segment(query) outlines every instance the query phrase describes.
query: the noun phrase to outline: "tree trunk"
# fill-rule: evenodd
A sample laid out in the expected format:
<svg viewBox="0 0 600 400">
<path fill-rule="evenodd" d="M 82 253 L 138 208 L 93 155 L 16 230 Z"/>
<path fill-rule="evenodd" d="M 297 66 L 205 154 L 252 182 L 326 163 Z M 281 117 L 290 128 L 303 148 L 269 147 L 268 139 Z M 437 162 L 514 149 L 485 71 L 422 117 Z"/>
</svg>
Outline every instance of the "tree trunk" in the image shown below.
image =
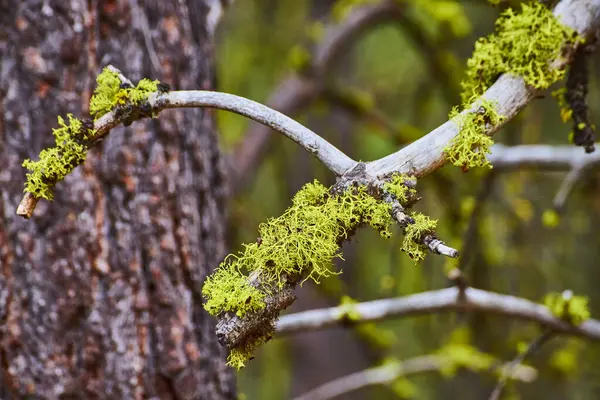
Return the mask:
<svg viewBox="0 0 600 400">
<path fill-rule="evenodd" d="M 14 213 L 22 195 L 25 172 L 20 165 L 25 158 L 36 158 L 39 150 L 54 143 L 51 128 L 57 126 L 56 116 L 69 112 L 85 118 L 95 77 L 106 63 L 114 65 L 135 82 L 143 77 L 157 78 L 177 89 L 213 89 L 212 36 L 207 7 L 203 1 L 153 0 L 60 0 L 0 1 L 0 297 L 0 399 L 24 398 L 197 399 L 234 399 L 233 375 L 224 363 L 224 355 L 214 335 L 214 320 L 202 310 L 200 292 L 203 279 L 224 255 L 224 203 L 226 199 L 222 161 L 217 146 L 212 113 L 206 110 L 166 111 L 157 119 L 114 129 L 101 147 L 91 150 L 85 163 L 56 186 L 54 202 L 41 201 L 31 221 L 18 218 Z"/>
</svg>

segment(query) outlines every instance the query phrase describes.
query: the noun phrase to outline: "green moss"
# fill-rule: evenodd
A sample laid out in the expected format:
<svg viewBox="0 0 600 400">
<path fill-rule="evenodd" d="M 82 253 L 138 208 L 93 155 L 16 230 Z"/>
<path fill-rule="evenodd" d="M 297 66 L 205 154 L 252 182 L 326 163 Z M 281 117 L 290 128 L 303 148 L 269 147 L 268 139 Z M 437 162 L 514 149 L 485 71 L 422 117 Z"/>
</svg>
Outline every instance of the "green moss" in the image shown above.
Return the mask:
<svg viewBox="0 0 600 400">
<path fill-rule="evenodd" d="M 576 32 L 560 23 L 548 8 L 536 1 L 530 4 L 522 4 L 522 11 L 518 13 L 511 9 L 504 11 L 496 23 L 496 32 L 476 42 L 474 53 L 467 63 L 467 77 L 462 83 L 463 89 L 462 98 L 464 103 L 468 104 L 480 96 L 497 78 L 500 74 L 507 73 L 523 77 L 527 84 L 537 89 L 545 89 L 564 76 L 564 70 L 555 69 L 551 65 L 551 61 L 560 58 L 562 47 L 568 44 L 574 44 L 577 40 Z"/>
<path fill-rule="evenodd" d="M 216 270 L 214 274 L 208 277 L 203 287 L 203 295 L 207 300 L 204 306 L 207 311 L 212 315 L 217 315 L 222 312 L 233 312 L 242 317 L 245 313 L 261 310 L 265 305 L 264 300 L 265 294 L 248 283 L 248 277 L 244 275 L 231 264 L 226 265 Z"/>
<path fill-rule="evenodd" d="M 265 307 L 264 299 L 271 291 L 289 284 L 302 283 L 309 278 L 318 283 L 320 279 L 337 273 L 331 269 L 333 259 L 342 257 L 340 253 L 340 244 L 362 225 L 369 225 L 386 237 L 392 236 L 389 228 L 393 221 L 390 204 L 381 198 L 382 193 L 378 189 L 371 192 L 364 186 L 353 186 L 338 193 L 334 193 L 316 181 L 305 186 L 292 198 L 292 204 L 281 216 L 270 219 L 259 226 L 259 239 L 256 243 L 246 244 L 243 251 L 226 259 L 204 285 L 205 308 L 214 316 L 227 311 L 243 316 L 250 312 L 256 312 Z M 416 261 L 424 258 L 426 248 L 418 243 L 408 243 L 413 241 L 419 242 L 424 234 L 432 232 L 437 223 L 422 215 L 413 214 L 415 223 L 406 228 L 403 248 Z M 256 347 L 270 339 L 270 331 L 253 338 L 246 339 L 243 345 L 232 350 L 227 363 L 240 369 L 250 357 Z M 398 175 L 383 186 L 402 201 L 408 201 L 416 193 L 405 185 L 410 178 Z M 351 299 L 345 297 L 342 301 L 343 309 L 338 318 L 357 320 L 360 316 L 353 307 Z M 248 285 L 248 275 L 255 272 L 261 276 L 260 287 Z"/>
<path fill-rule="evenodd" d="M 566 320 L 575 325 L 578 325 L 589 319 L 591 315 L 588 304 L 589 298 L 582 296 L 566 296 L 560 293 L 548 293 L 544 299 L 544 304 L 550 311 L 555 316 Z"/>
<path fill-rule="evenodd" d="M 96 120 L 113 109 L 118 101 L 123 99 L 122 94 L 126 92 L 121 91 L 121 86 L 120 88 L 121 82 L 117 73 L 112 71 L 106 66 L 96 79 L 97 85 L 90 101 L 90 115 Z M 117 97 L 117 93 L 121 92 L 121 96 Z"/>
<path fill-rule="evenodd" d="M 383 185 L 385 191 L 389 192 L 391 194 L 404 206 L 416 196 L 416 190 L 407 185 L 408 182 L 411 182 L 415 179 L 403 174 L 398 174 L 396 173 L 392 175 L 391 180 Z"/>
<path fill-rule="evenodd" d="M 471 168 L 478 167 L 492 167 L 485 155 L 490 153 L 493 140 L 486 133 L 487 130 L 503 121 L 504 117 L 499 115 L 492 103 L 482 98 L 477 112 L 460 113 L 456 107 L 450 114 L 449 118 L 455 122 L 459 128 L 459 133 L 453 138 L 448 147 L 444 149 L 448 160 L 454 165 L 460 167 L 465 171 Z"/>
<path fill-rule="evenodd" d="M 97 85 L 93 95 L 90 101 L 90 113 L 93 117 L 95 121 L 118 106 L 130 103 L 135 106 L 139 106 L 147 100 L 149 94 L 158 91 L 158 85 L 161 83 L 157 80 L 141 79 L 135 88 L 123 87 L 118 74 L 107 67 L 97 76 Z"/>
<path fill-rule="evenodd" d="M 53 199 L 53 194 L 52 190 L 55 184 L 65 178 L 75 167 L 84 162 L 87 151 L 87 140 L 93 136 L 94 132 L 84 126 L 81 120 L 74 118 L 72 114 L 67 114 L 68 124 L 63 118 L 58 115 L 58 120 L 59 128 L 53 129 L 53 134 L 55 138 L 55 147 L 45 149 L 40 152 L 39 161 L 33 161 L 29 159 L 24 160 L 22 165 L 32 172 L 26 174 L 27 178 L 24 191 L 32 194 L 38 198 Z"/>
<path fill-rule="evenodd" d="M 416 221 L 412 224 L 407 225 L 405 229 L 403 243 L 401 250 L 406 252 L 410 258 L 417 262 L 424 260 L 427 253 L 427 247 L 420 243 L 422 238 L 427 234 L 433 233 L 437 225 L 437 220 L 432 220 L 428 217 L 419 213 L 413 212 L 411 216 Z"/>
</svg>

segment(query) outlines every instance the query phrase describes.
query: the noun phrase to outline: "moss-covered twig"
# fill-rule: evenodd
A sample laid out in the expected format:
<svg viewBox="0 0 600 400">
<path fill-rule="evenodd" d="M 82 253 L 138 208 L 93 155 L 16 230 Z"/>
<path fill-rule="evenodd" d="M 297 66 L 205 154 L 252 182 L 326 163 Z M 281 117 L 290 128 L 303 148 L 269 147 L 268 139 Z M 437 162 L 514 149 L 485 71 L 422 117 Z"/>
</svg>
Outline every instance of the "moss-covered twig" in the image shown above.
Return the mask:
<svg viewBox="0 0 600 400">
<path fill-rule="evenodd" d="M 40 161 L 25 164 L 32 172 L 26 187 L 26 194 L 17 208 L 17 214 L 26 218 L 30 218 L 40 197 L 51 199 L 54 185 L 62 179 L 77 165 L 85 159 L 85 151 L 106 136 L 112 128 L 121 123 L 128 125 L 139 119 L 157 116 L 160 111 L 171 108 L 212 107 L 234 112 L 259 122 L 283 134 L 300 145 L 320 160 L 334 173 L 341 175 L 357 163 L 324 139 L 299 123 L 280 113 L 256 102 L 230 94 L 207 91 L 168 91 L 167 86 L 155 81 L 143 79 L 134 87 L 116 68 L 109 66 L 98 77 L 98 85 L 90 103 L 90 111 L 94 119 L 93 125 L 86 124 L 85 146 L 74 153 L 64 151 L 72 148 L 77 139 L 75 134 L 80 130 L 65 126 L 58 133 L 56 150 L 40 154 Z M 77 127 L 81 124 L 80 120 L 74 119 Z M 70 154 L 77 155 L 75 161 Z M 69 165 L 73 165 L 69 170 L 65 167 Z"/>
</svg>

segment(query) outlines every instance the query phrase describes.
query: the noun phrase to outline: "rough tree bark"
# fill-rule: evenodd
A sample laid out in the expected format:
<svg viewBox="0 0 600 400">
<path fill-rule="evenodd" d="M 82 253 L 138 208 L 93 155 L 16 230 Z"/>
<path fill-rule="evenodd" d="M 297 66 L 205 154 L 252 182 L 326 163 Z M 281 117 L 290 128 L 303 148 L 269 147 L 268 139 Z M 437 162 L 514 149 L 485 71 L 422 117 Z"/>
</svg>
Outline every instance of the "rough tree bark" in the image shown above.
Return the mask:
<svg viewBox="0 0 600 400">
<path fill-rule="evenodd" d="M 56 126 L 56 114 L 85 116 L 96 73 L 109 62 L 123 71 L 132 81 L 151 76 L 180 89 L 213 89 L 211 23 L 207 1 L 113 0 L 32 0 L 14 1 L 0 0 L 0 301 L 0 398 L 220 399 L 234 398 L 233 378 L 214 333 L 214 321 L 201 308 L 200 283 L 224 255 L 224 201 L 226 197 L 222 163 L 217 146 L 211 110 L 164 111 L 159 120 L 135 123 L 131 128 L 115 128 L 100 148 L 91 151 L 86 162 L 57 187 L 54 202 L 42 202 L 29 222 L 17 217 L 14 211 L 22 195 L 25 170 L 20 165 L 24 157 L 36 158 L 40 149 L 53 143 L 51 128 Z"/>
</svg>

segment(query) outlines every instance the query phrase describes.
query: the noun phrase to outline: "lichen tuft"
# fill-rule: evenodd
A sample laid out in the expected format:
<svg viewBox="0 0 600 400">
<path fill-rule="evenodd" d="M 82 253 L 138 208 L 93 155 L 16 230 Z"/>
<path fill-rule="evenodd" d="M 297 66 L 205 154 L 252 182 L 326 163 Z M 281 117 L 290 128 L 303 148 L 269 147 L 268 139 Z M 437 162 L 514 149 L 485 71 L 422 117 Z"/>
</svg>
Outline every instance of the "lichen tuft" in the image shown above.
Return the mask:
<svg viewBox="0 0 600 400">
<path fill-rule="evenodd" d="M 415 212 L 414 211 L 411 215 L 415 223 L 408 224 L 405 229 L 403 243 L 401 250 L 407 253 L 407 254 L 413 261 L 418 262 L 425 259 L 427 252 L 427 247 L 421 243 L 424 236 L 428 234 L 433 234 L 437 225 L 437 220 L 431 220 L 428 216 Z"/>
<path fill-rule="evenodd" d="M 477 41 L 473 55 L 467 62 L 467 77 L 462 83 L 463 91 L 462 95 L 463 103 L 468 104 L 483 94 L 500 74 L 507 73 L 523 77 L 527 84 L 537 89 L 544 89 L 564 77 L 564 70 L 555 68 L 551 65 L 551 61 L 559 58 L 563 47 L 567 44 L 573 44 L 579 40 L 575 31 L 561 24 L 548 8 L 539 2 L 528 4 L 524 3 L 520 13 L 516 13 L 513 9 L 506 9 L 496 22 L 496 32 Z"/>
<path fill-rule="evenodd" d="M 37 198 L 44 198 L 48 200 L 52 200 L 54 196 L 52 190 L 55 184 L 63 179 L 76 167 L 85 161 L 87 150 L 87 140 L 93 136 L 94 132 L 86 127 L 81 120 L 76 118 L 71 114 L 67 114 L 68 123 L 59 115 L 58 120 L 59 128 L 53 129 L 53 134 L 55 138 L 55 146 L 47 149 L 43 149 L 40 153 L 38 161 L 33 161 L 29 159 L 24 160 L 22 166 L 32 172 L 26 174 L 26 181 L 24 191 L 32 194 Z"/>
<path fill-rule="evenodd" d="M 265 294 L 249 284 L 248 277 L 244 275 L 231 264 L 226 264 L 217 269 L 215 273 L 208 277 L 203 287 L 202 293 L 206 300 L 204 307 L 211 315 L 217 315 L 222 312 L 232 312 L 241 317 L 248 312 L 255 312 L 265 307 L 264 299 Z"/>
<path fill-rule="evenodd" d="M 486 157 L 491 151 L 493 140 L 485 133 L 492 127 L 497 125 L 503 121 L 505 117 L 501 116 L 496 110 L 493 104 L 489 101 L 482 99 L 476 112 L 464 112 L 460 113 L 456 108 L 450 113 L 449 118 L 455 122 L 459 127 L 459 133 L 453 138 L 448 147 L 444 149 L 448 160 L 454 165 L 460 167 L 465 171 L 471 168 L 478 167 L 492 167 Z"/>
<path fill-rule="evenodd" d="M 160 82 L 157 80 L 150 80 L 145 78 L 139 81 L 136 87 L 129 87 L 132 85 L 123 85 L 118 74 L 106 66 L 97 78 L 97 85 L 93 95 L 90 101 L 90 113 L 93 117 L 96 120 L 117 107 L 130 103 L 135 106 L 140 106 L 147 100 L 150 93 L 159 91 Z"/>
</svg>

